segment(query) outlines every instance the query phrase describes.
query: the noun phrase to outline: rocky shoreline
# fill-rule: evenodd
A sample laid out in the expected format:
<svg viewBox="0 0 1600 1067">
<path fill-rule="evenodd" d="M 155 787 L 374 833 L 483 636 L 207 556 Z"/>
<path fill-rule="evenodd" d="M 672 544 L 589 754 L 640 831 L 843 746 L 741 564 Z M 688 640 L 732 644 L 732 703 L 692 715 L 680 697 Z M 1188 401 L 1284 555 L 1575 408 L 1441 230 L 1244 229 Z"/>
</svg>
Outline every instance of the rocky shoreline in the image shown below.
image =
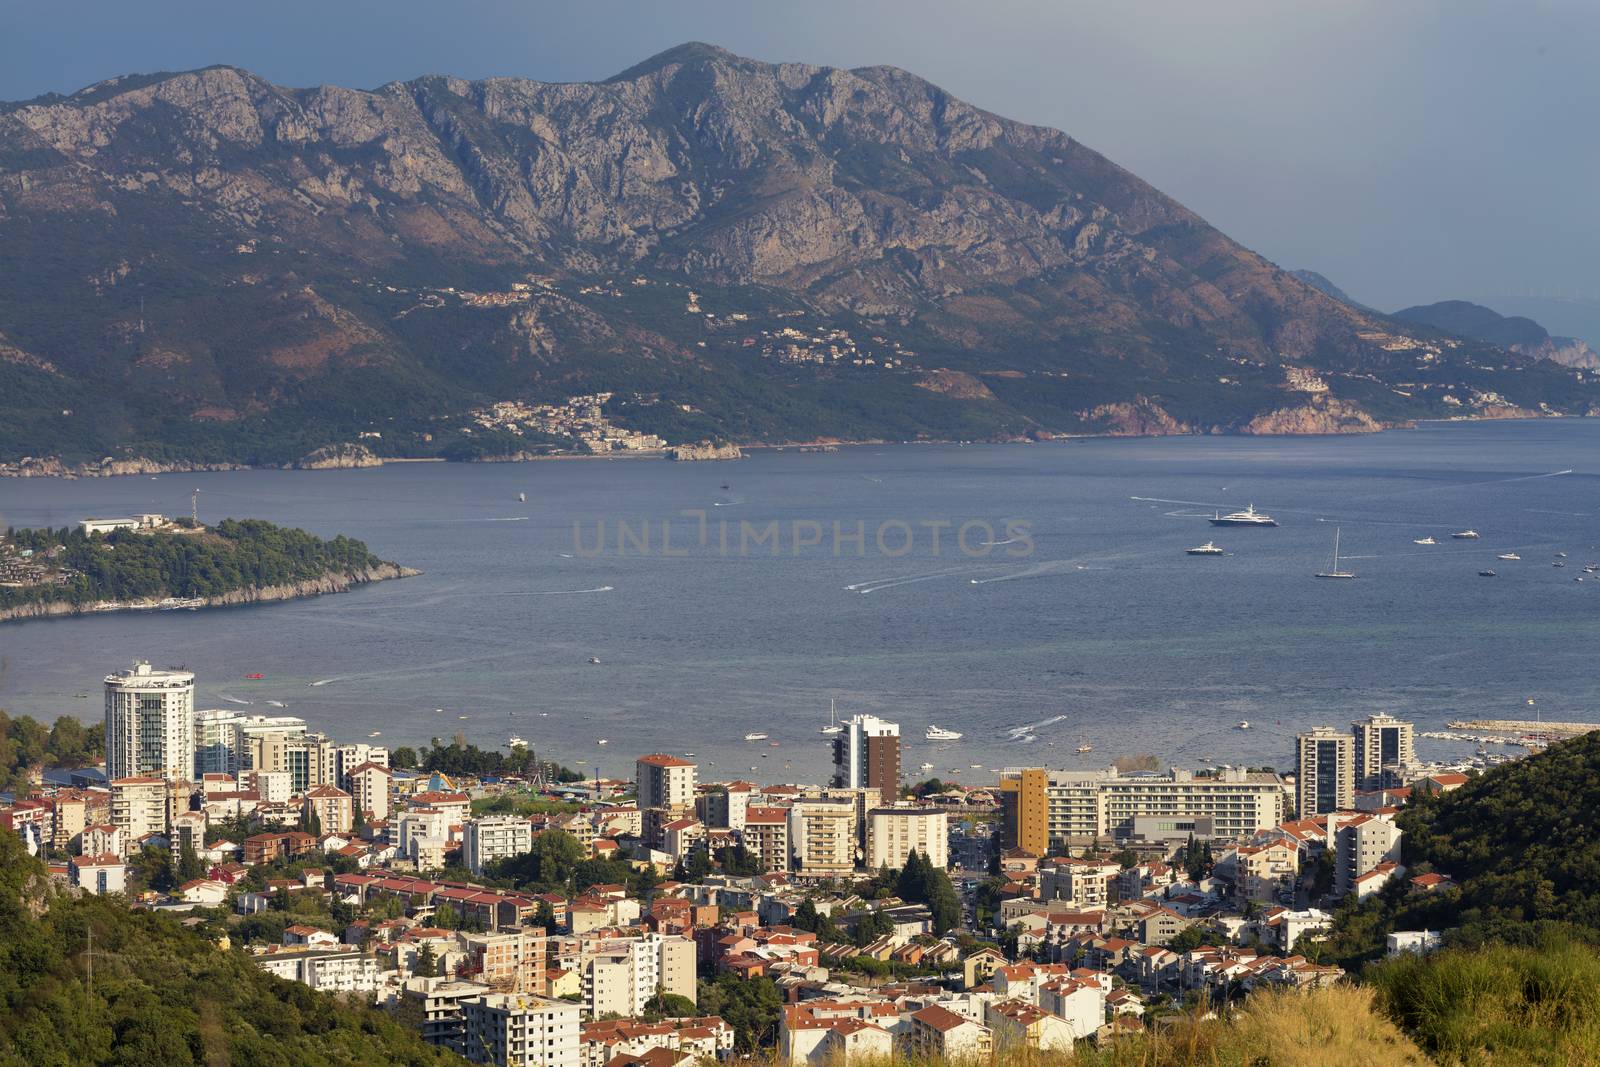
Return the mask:
<svg viewBox="0 0 1600 1067">
<path fill-rule="evenodd" d="M 199 598 L 194 609 L 274 602 L 345 592 L 356 586 L 377 582 L 420 575 L 421 571 L 391 563 L 382 564 L 352 572 L 330 572 L 317 579 L 264 587 L 248 587 L 211 597 Z M 98 601 L 90 604 L 78 605 L 62 602 L 40 602 L 0 609 L 0 622 L 27 619 L 159 610 L 164 602 L 160 598 L 134 601 Z"/>
</svg>

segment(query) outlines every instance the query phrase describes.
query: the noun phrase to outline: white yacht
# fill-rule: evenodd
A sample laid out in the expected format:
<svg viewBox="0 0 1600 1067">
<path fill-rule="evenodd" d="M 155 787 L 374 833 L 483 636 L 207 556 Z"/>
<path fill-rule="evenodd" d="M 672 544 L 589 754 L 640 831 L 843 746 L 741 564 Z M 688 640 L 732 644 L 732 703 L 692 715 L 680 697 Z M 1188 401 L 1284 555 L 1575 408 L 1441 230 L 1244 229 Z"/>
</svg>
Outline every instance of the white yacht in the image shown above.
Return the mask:
<svg viewBox="0 0 1600 1067">
<path fill-rule="evenodd" d="M 1468 529 L 1451 534 L 1453 539 L 1464 540 L 1477 540 L 1481 536 L 1474 530 Z"/>
<path fill-rule="evenodd" d="M 507 739 L 506 746 L 509 750 L 520 747 L 526 747 L 526 741 L 519 736 L 513 735 Z"/>
<path fill-rule="evenodd" d="M 1214 542 L 1208 541 L 1205 544 L 1187 549 L 1186 554 L 1193 556 L 1218 556 L 1226 554 L 1224 550 L 1214 544 Z"/>
<path fill-rule="evenodd" d="M 1339 570 L 1339 544 L 1340 530 L 1336 526 L 1336 532 L 1331 565 L 1328 571 L 1319 572 L 1314 576 L 1320 579 L 1353 579 L 1357 576 L 1352 572 Z"/>
<path fill-rule="evenodd" d="M 933 770 L 935 765 L 930 762 L 924 762 L 920 765 L 920 769 L 924 772 Z"/>
<path fill-rule="evenodd" d="M 1251 723 L 1247 720 L 1241 720 L 1236 724 L 1236 728 L 1240 730 L 1247 730 L 1251 728 Z"/>
<path fill-rule="evenodd" d="M 1496 558 L 1503 561 L 1520 561 L 1521 559 L 1520 555 L 1514 552 L 1508 552 L 1504 553 L 1498 554 Z"/>
<path fill-rule="evenodd" d="M 1093 746 L 1086 742 L 1085 742 L 1076 747 L 1076 751 L 1080 754 L 1085 754 L 1093 751 Z"/>
<path fill-rule="evenodd" d="M 844 732 L 844 726 L 838 723 L 836 713 L 836 701 L 830 698 L 830 720 L 829 724 L 823 727 L 819 728 L 819 733 L 826 735 L 835 735 Z"/>
<path fill-rule="evenodd" d="M 926 728 L 925 739 L 931 741 L 952 741 L 961 739 L 962 733 L 931 724 Z"/>
<path fill-rule="evenodd" d="M 1252 502 L 1245 510 L 1233 512 L 1227 515 L 1216 513 L 1210 521 L 1212 525 L 1225 527 L 1242 526 L 1275 527 L 1279 524 L 1268 515 L 1256 511 Z"/>
<path fill-rule="evenodd" d="M 766 732 L 751 732 L 744 735 L 743 739 L 747 742 L 751 742 L 767 740 L 769 736 Z"/>
<path fill-rule="evenodd" d="M 1431 536 L 1415 539 L 1414 538 L 1413 543 L 1419 545 L 1436 545 L 1437 541 Z"/>
</svg>

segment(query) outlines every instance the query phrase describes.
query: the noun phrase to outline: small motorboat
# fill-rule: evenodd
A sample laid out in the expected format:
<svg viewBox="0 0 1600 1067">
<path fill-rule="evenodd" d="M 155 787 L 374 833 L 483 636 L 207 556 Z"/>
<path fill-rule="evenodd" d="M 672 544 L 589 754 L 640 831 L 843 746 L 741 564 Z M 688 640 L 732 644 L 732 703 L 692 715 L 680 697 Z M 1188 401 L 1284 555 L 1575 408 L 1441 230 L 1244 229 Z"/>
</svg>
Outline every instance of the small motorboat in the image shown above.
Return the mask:
<svg viewBox="0 0 1600 1067">
<path fill-rule="evenodd" d="M 1497 573 L 1491 569 L 1479 570 L 1478 574 L 1480 577 L 1491 578 L 1497 577 Z"/>
<path fill-rule="evenodd" d="M 1247 720 L 1240 720 L 1236 725 L 1236 729 L 1243 730 L 1247 730 L 1251 728 L 1251 723 Z"/>
<path fill-rule="evenodd" d="M 252 673 L 248 673 L 243 677 L 247 680 L 260 680 L 264 678 L 264 674 L 260 672 L 256 672 Z"/>
<path fill-rule="evenodd" d="M 1464 540 L 1476 540 L 1480 538 L 1479 533 L 1474 530 L 1468 529 L 1451 534 L 1453 539 Z"/>
<path fill-rule="evenodd" d="M 1419 545 L 1426 545 L 1431 546 L 1437 544 L 1437 541 L 1431 536 L 1421 538 L 1413 539 L 1413 543 Z"/>
<path fill-rule="evenodd" d="M 591 656 L 588 661 L 590 665 L 598 665 L 602 662 L 598 656 Z"/>
<path fill-rule="evenodd" d="M 1503 561 L 1520 561 L 1521 559 L 1520 555 L 1514 552 L 1499 553 L 1496 558 Z"/>
</svg>

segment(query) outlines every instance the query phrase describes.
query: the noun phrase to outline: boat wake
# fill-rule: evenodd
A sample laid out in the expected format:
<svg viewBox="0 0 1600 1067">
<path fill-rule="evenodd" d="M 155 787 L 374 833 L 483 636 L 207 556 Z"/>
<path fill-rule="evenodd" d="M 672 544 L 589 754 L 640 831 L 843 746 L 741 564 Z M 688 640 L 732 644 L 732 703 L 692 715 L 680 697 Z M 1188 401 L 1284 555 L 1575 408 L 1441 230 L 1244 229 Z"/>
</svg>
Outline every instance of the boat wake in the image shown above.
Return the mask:
<svg viewBox="0 0 1600 1067">
<path fill-rule="evenodd" d="M 535 591 L 531 591 L 521 594 L 506 594 L 513 595 L 541 596 L 546 595 L 575 595 L 580 594 L 603 593 L 614 591 L 615 587 L 610 585 L 604 585 L 599 587 L 571 590 Z"/>
<path fill-rule="evenodd" d="M 1083 571 L 1091 569 L 1088 565 L 1068 560 L 1049 562 L 1021 571 L 989 578 L 971 579 L 970 584 L 979 585 L 1037 577 L 1045 577 L 1073 571 Z"/>
<path fill-rule="evenodd" d="M 252 701 L 221 694 L 219 694 L 223 700 L 242 705 L 251 705 Z"/>
<path fill-rule="evenodd" d="M 1035 739 L 1037 731 L 1064 721 L 1069 717 L 1065 715 L 1059 715 L 1037 722 L 1029 723 L 1007 729 L 1002 732 L 1002 737 L 1007 740 L 1027 743 Z"/>
<path fill-rule="evenodd" d="M 320 687 L 325 686 L 337 680 L 336 678 L 330 678 L 326 679 L 316 680 L 308 683 L 308 687 Z"/>
<path fill-rule="evenodd" d="M 876 579 L 846 585 L 844 588 L 849 591 L 865 594 L 909 584 L 965 573 L 972 568 L 956 568 L 922 574 Z"/>
</svg>

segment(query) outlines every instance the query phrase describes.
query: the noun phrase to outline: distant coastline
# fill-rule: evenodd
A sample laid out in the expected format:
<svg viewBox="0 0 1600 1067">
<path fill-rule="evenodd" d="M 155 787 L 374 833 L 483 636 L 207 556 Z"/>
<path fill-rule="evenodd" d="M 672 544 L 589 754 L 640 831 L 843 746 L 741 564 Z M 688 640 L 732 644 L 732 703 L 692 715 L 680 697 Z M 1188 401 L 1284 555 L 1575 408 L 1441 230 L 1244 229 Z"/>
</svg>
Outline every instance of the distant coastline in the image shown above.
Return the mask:
<svg viewBox="0 0 1600 1067">
<path fill-rule="evenodd" d="M 1580 415 L 1544 414 L 1519 410 L 1503 413 L 1409 419 L 1375 424 L 1370 428 L 1245 431 L 1191 430 L 1130 432 L 1113 430 L 1098 432 L 1081 431 L 971 439 L 940 438 L 896 439 L 881 438 L 849 439 L 826 438 L 776 442 L 739 442 L 725 446 L 727 454 L 673 455 L 705 449 L 703 444 L 676 445 L 661 449 L 622 450 L 606 453 L 521 453 L 457 459 L 438 456 L 341 456 L 325 461 L 276 464 L 157 462 L 140 457 L 69 465 L 54 457 L 0 463 L 0 478 L 62 478 L 67 479 L 258 470 L 328 470 L 361 469 L 396 464 L 435 463 L 485 464 L 563 461 L 668 460 L 676 459 L 719 462 L 747 457 L 750 453 L 793 450 L 819 452 L 841 448 L 862 447 L 979 444 L 1045 444 L 1089 440 L 1186 436 L 1291 437 L 1343 436 L 1412 428 L 1424 424 L 1452 424 L 1490 422 L 1528 422 L 1591 417 Z"/>
</svg>

